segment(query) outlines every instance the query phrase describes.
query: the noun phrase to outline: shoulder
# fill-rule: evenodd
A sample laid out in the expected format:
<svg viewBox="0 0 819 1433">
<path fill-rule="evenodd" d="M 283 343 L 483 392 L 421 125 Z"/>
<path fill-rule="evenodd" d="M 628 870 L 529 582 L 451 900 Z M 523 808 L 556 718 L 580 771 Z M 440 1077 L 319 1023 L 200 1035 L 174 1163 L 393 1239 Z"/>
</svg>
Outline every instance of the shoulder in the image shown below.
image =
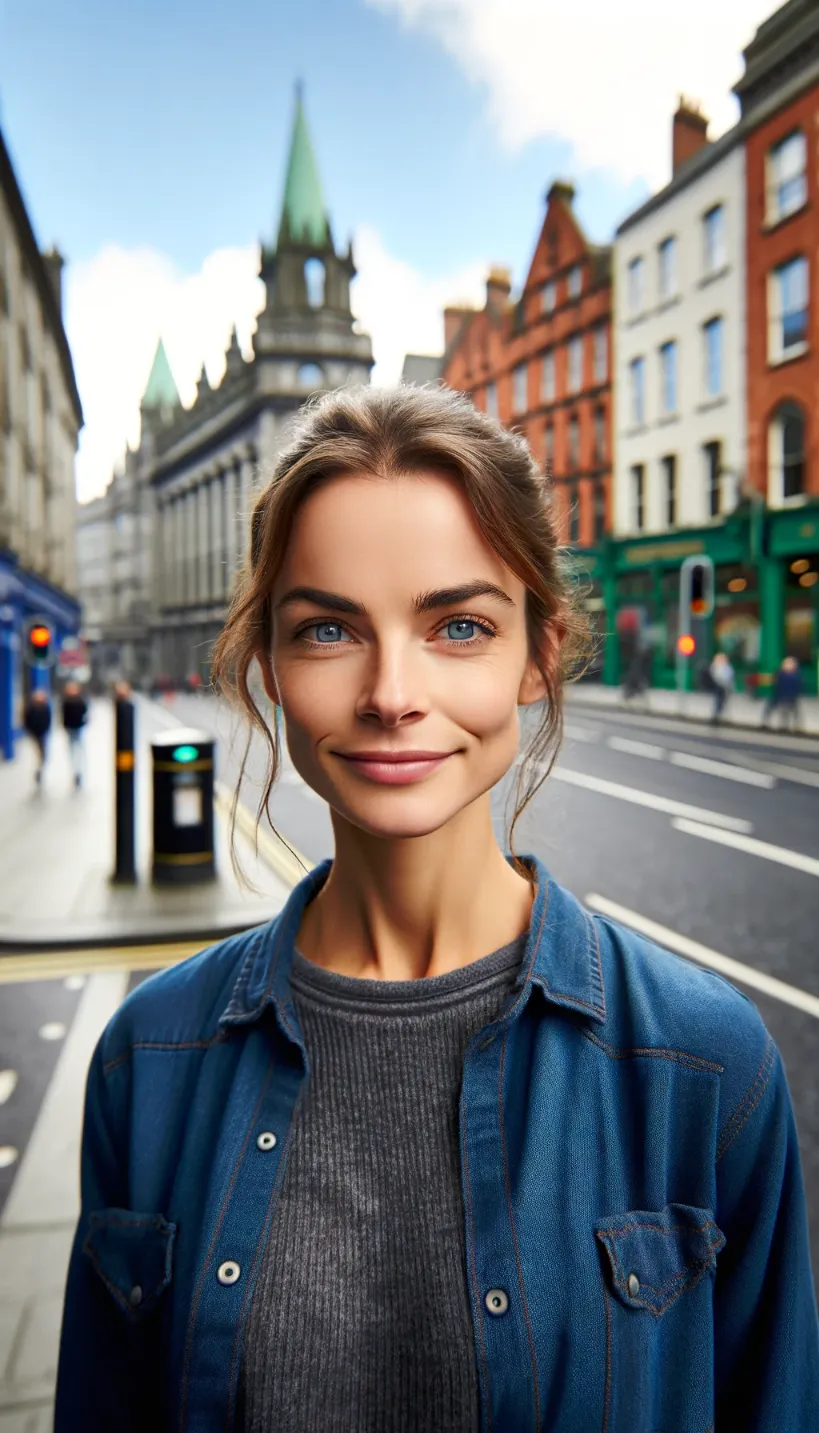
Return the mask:
<svg viewBox="0 0 819 1433">
<path fill-rule="evenodd" d="M 619 1051 L 643 1052 L 715 1074 L 720 1078 L 720 1109 L 726 1117 L 753 1084 L 769 1077 L 779 1053 L 754 1003 L 722 975 L 671 952 L 611 919 L 591 916 L 597 934 L 606 996 L 606 1022 L 599 1032 L 601 1038 Z"/>
<path fill-rule="evenodd" d="M 176 1046 L 206 1042 L 215 1036 L 221 1017 L 228 1006 L 238 982 L 249 972 L 262 944 L 276 923 L 276 919 L 258 927 L 232 935 L 186 959 L 148 977 L 128 995 L 107 1025 L 101 1041 L 101 1056 L 105 1065 L 115 1062 L 143 1040 Z"/>
</svg>

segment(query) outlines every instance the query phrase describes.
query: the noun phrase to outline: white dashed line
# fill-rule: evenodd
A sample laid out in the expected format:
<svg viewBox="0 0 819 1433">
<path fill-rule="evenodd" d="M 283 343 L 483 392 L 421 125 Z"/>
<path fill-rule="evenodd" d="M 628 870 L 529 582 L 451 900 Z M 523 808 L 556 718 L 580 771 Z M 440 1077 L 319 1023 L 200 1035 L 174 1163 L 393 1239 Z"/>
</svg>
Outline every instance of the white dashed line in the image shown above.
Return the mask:
<svg viewBox="0 0 819 1433">
<path fill-rule="evenodd" d="M 55 1041 L 62 1040 L 66 1034 L 66 1026 L 60 1022 L 49 1022 L 41 1027 L 39 1033 L 40 1038 L 47 1041 Z"/>
<path fill-rule="evenodd" d="M 607 744 L 611 749 L 628 754 L 636 755 L 655 760 L 663 760 L 666 754 L 665 749 L 661 746 L 626 738 L 612 736 L 607 739 Z"/>
<path fill-rule="evenodd" d="M 0 1146 L 0 1168 L 7 1168 L 16 1163 L 19 1157 L 19 1152 L 15 1147 L 9 1146 Z"/>
<path fill-rule="evenodd" d="M 753 829 L 753 823 L 692 805 L 565 768 L 560 766 L 553 771 L 551 780 L 560 781 L 673 816 L 687 818 L 731 831 L 750 833 Z"/>
<path fill-rule="evenodd" d="M 18 1081 L 18 1076 L 16 1071 L 9 1069 L 0 1070 L 0 1105 L 7 1103 L 16 1088 Z"/>
<path fill-rule="evenodd" d="M 680 832 L 716 842 L 733 848 L 814 876 L 819 876 L 819 859 L 754 838 L 727 830 L 718 831 L 686 819 L 676 819 L 672 821 L 673 827 Z"/>
<path fill-rule="evenodd" d="M 708 947 L 602 896 L 591 894 L 586 896 L 585 902 L 588 907 L 629 927 L 656 943 L 711 969 L 738 984 L 743 984 L 819 1019 L 819 998 L 715 951 Z"/>
<path fill-rule="evenodd" d="M 736 765 L 683 752 L 671 751 L 668 756 L 672 765 L 766 789 L 772 789 L 777 783 L 772 775 L 752 770 Z"/>
</svg>

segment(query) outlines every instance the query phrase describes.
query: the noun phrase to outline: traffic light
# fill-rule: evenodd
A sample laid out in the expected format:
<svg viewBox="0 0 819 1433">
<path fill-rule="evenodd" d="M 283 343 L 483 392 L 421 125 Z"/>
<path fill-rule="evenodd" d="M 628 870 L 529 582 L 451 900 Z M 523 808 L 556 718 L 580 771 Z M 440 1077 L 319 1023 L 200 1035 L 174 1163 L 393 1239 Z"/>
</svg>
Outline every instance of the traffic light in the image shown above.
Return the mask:
<svg viewBox="0 0 819 1433">
<path fill-rule="evenodd" d="M 696 649 L 696 642 L 694 638 L 691 634 L 683 634 L 678 638 L 677 647 L 680 654 L 687 657 L 693 655 Z"/>
<path fill-rule="evenodd" d="M 32 665 L 43 666 L 49 665 L 51 661 L 54 635 L 53 630 L 46 622 L 36 621 L 30 627 L 28 633 L 28 660 Z"/>
<path fill-rule="evenodd" d="M 688 571 L 688 610 L 692 616 L 701 617 L 706 617 L 710 615 L 713 609 L 713 565 L 709 562 L 696 562 L 691 565 Z"/>
</svg>

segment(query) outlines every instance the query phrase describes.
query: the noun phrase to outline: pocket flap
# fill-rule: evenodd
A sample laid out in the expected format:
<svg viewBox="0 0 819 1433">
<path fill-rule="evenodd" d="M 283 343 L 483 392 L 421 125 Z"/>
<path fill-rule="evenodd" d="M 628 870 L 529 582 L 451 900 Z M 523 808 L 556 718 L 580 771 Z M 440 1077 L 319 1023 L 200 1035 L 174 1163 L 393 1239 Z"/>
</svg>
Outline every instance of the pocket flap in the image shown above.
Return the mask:
<svg viewBox="0 0 819 1433">
<path fill-rule="evenodd" d="M 715 1223 L 712 1211 L 674 1203 L 658 1211 L 631 1211 L 601 1220 L 595 1226 L 596 1235 L 606 1249 L 611 1266 L 614 1286 L 622 1302 L 633 1309 L 645 1309 L 657 1318 L 686 1290 L 692 1288 L 716 1264 L 716 1256 L 725 1244 L 725 1236 Z"/>
<path fill-rule="evenodd" d="M 138 1213 L 122 1209 L 110 1208 L 91 1213 L 83 1248 L 117 1304 L 128 1317 L 135 1321 L 152 1311 L 171 1279 L 172 1253 L 177 1226 L 167 1222 L 161 1214 Z"/>
</svg>

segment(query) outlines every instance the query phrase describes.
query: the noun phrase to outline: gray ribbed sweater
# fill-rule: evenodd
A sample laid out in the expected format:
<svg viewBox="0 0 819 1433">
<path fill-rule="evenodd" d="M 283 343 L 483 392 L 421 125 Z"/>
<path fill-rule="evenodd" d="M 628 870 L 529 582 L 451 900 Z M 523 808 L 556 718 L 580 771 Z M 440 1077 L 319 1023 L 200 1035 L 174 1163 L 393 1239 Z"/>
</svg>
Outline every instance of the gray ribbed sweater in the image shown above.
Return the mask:
<svg viewBox="0 0 819 1433">
<path fill-rule="evenodd" d="M 479 1393 L 467 1277 L 459 1147 L 459 1105 L 465 1048 L 476 1033 L 498 1017 L 512 988 L 525 948 L 525 936 L 478 961 L 441 977 L 403 982 L 364 980 L 324 971 L 295 951 L 290 984 L 311 1070 L 296 1109 L 293 1133 L 270 1234 L 248 1316 L 243 1373 L 244 1433 L 475 1433 L 479 1426 Z"/>
</svg>

